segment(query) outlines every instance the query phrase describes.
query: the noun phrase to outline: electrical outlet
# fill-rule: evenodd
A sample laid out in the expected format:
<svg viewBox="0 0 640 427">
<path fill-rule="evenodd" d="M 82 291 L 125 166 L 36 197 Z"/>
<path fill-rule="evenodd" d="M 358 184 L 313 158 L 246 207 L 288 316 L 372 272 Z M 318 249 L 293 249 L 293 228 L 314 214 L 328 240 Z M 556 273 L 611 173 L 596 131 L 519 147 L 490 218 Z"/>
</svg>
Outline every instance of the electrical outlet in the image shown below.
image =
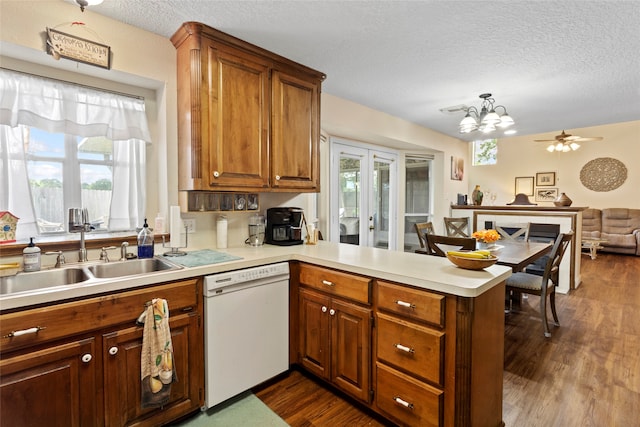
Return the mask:
<svg viewBox="0 0 640 427">
<path fill-rule="evenodd" d="M 196 222 L 195 218 L 190 218 L 192 219 L 183 219 L 183 224 L 186 229 L 187 234 L 194 233 L 195 233 L 196 229 Z"/>
</svg>

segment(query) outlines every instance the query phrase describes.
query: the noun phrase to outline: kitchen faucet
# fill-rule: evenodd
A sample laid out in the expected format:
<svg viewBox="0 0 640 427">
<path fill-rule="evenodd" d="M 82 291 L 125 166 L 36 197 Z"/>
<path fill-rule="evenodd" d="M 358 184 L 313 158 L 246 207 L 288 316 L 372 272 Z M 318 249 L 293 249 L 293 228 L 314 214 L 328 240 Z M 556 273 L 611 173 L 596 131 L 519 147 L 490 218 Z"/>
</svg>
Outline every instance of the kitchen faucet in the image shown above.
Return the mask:
<svg viewBox="0 0 640 427">
<path fill-rule="evenodd" d="M 88 221 L 88 210 L 85 208 L 69 208 L 69 232 L 74 233 L 80 233 L 79 263 L 88 261 L 85 243 L 85 232 L 90 232 L 93 228 Z"/>
</svg>

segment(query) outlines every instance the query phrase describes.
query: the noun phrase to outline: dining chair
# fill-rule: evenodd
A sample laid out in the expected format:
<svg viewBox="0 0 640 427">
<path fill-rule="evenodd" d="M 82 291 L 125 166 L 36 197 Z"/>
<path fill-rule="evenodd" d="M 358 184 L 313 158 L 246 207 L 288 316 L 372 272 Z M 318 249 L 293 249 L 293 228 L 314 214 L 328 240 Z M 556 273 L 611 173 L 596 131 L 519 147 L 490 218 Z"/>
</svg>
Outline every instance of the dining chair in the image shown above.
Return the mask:
<svg viewBox="0 0 640 427">
<path fill-rule="evenodd" d="M 560 224 L 530 223 L 527 224 L 527 229 L 525 235 L 525 241 L 541 242 L 546 243 L 553 243 L 560 233 Z M 528 265 L 524 270 L 525 272 L 542 276 L 547 262 L 549 258 L 549 255 L 545 255 Z"/>
<path fill-rule="evenodd" d="M 434 234 L 434 228 L 432 222 L 425 222 L 421 223 L 415 223 L 414 225 L 419 241 L 421 248 L 426 248 L 426 242 L 424 236 L 426 234 Z"/>
<path fill-rule="evenodd" d="M 447 236 L 454 237 L 469 237 L 469 221 L 468 217 L 444 217 L 445 229 Z"/>
<path fill-rule="evenodd" d="M 426 246 L 428 254 L 443 257 L 447 256 L 444 250 L 438 245 L 444 245 L 452 247 L 455 251 L 460 249 L 469 250 L 475 250 L 476 240 L 470 237 L 455 237 L 432 234 L 425 234 Z"/>
<path fill-rule="evenodd" d="M 555 304 L 555 289 L 559 281 L 559 268 L 564 254 L 573 237 L 573 232 L 559 234 L 555 241 L 544 270 L 542 277 L 526 272 L 518 272 L 511 275 L 506 281 L 506 290 L 508 294 L 513 291 L 528 294 L 540 296 L 540 312 L 543 322 L 545 338 L 551 336 L 549 329 L 547 317 L 547 297 L 549 297 L 550 306 L 555 326 L 559 326 L 559 322 Z"/>
</svg>

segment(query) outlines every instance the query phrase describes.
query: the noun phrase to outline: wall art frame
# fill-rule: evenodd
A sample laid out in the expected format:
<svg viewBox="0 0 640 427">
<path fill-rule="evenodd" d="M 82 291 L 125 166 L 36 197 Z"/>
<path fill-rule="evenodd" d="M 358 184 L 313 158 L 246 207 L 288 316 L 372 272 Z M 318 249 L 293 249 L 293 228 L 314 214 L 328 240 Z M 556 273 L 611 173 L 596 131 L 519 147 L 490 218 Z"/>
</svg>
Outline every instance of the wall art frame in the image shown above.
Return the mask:
<svg viewBox="0 0 640 427">
<path fill-rule="evenodd" d="M 528 196 L 534 196 L 534 176 L 529 176 L 527 177 L 515 177 L 515 194 L 520 194 L 520 193 L 524 194 Z"/>
<path fill-rule="evenodd" d="M 536 174 L 536 187 L 548 186 L 551 187 L 555 186 L 556 182 L 556 176 L 555 172 L 539 172 L 537 173 Z"/>
<path fill-rule="evenodd" d="M 464 176 L 464 159 L 460 157 L 451 156 L 451 170 L 450 179 L 453 180 L 462 181 Z"/>
<path fill-rule="evenodd" d="M 553 202 L 558 196 L 558 188 L 551 188 L 543 187 L 541 188 L 536 188 L 535 197 L 535 201 L 546 202 Z"/>
</svg>

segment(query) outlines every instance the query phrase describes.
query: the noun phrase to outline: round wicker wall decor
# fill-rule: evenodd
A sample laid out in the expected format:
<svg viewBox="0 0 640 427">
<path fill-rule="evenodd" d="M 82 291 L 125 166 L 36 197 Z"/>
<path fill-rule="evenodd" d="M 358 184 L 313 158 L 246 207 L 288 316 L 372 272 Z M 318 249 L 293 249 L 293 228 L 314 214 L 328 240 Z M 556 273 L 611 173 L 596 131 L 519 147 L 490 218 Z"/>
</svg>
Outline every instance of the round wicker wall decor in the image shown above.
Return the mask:
<svg viewBox="0 0 640 427">
<path fill-rule="evenodd" d="M 580 172 L 580 180 L 585 187 L 594 191 L 603 192 L 614 190 L 622 185 L 627 178 L 627 167 L 620 161 L 613 158 L 604 157 L 592 160 L 584 165 Z"/>
</svg>

